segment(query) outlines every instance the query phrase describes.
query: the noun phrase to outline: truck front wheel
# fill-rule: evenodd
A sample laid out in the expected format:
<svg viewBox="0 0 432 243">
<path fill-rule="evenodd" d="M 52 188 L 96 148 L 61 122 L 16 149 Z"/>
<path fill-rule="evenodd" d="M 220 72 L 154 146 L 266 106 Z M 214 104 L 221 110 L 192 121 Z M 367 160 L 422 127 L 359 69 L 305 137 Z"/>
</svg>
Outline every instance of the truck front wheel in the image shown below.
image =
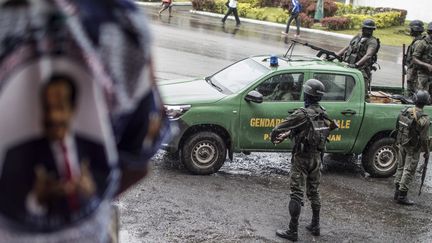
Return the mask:
<svg viewBox="0 0 432 243">
<path fill-rule="evenodd" d="M 183 145 L 181 155 L 182 161 L 187 169 L 194 174 L 202 175 L 206 175 L 214 173 L 218 171 L 225 161 L 227 152 L 226 145 L 223 140 L 218 134 L 211 132 L 199 132 L 187 138 Z"/>
<path fill-rule="evenodd" d="M 398 155 L 397 149 L 394 144 L 396 139 L 390 137 L 386 137 L 375 141 L 372 144 L 362 156 L 362 163 L 366 171 L 374 177 L 389 177 L 393 175 L 396 171 L 397 167 Z"/>
</svg>

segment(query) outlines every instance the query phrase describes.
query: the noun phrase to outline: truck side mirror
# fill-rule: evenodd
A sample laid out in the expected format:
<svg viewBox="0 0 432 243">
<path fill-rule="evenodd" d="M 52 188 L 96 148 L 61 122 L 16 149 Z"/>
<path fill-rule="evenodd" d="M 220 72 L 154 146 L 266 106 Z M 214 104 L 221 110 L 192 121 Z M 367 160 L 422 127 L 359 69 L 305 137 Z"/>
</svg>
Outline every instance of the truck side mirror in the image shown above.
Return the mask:
<svg viewBox="0 0 432 243">
<path fill-rule="evenodd" d="M 261 103 L 263 102 L 263 95 L 257 91 L 253 90 L 251 91 L 246 95 L 244 99 L 248 102 Z"/>
</svg>

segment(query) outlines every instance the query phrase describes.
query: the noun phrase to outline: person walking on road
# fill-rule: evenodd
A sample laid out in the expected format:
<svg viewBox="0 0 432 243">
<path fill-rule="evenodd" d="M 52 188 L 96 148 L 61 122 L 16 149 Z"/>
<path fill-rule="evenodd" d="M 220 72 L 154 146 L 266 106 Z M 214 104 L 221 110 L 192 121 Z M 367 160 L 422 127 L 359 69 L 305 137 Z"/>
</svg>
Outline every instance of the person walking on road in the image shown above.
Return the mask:
<svg viewBox="0 0 432 243">
<path fill-rule="evenodd" d="M 408 96 L 412 97 L 415 93 L 417 89 L 418 84 L 417 79 L 417 70 L 416 66 L 413 62 L 413 56 L 412 56 L 415 49 L 418 44 L 424 37 L 422 34 L 424 30 L 423 22 L 419 20 L 413 20 L 410 24 L 410 34 L 413 38 L 413 40 L 409 46 L 408 46 L 406 55 L 404 59 L 405 61 L 404 65 L 406 66 L 407 70 L 407 86 Z"/>
<path fill-rule="evenodd" d="M 415 176 L 416 169 L 419 161 L 420 153 L 425 151 L 425 155 L 429 155 L 429 126 L 430 120 L 427 114 L 423 113 L 423 107 L 430 102 L 430 96 L 427 91 L 422 90 L 418 90 L 413 97 L 415 107 L 408 107 L 402 110 L 398 117 L 396 126 L 397 134 L 396 144 L 399 151 L 399 157 L 397 170 L 395 180 L 394 179 L 395 187 L 394 200 L 398 203 L 404 205 L 411 205 L 415 203 L 408 199 L 407 195 L 410 184 Z"/>
<path fill-rule="evenodd" d="M 228 16 L 229 16 L 232 12 L 234 16 L 236 21 L 236 25 L 237 27 L 241 25 L 240 20 L 238 14 L 237 7 L 238 1 L 236 0 L 229 0 L 227 7 L 228 7 L 228 10 L 225 16 L 221 20 L 224 25 Z"/>
<path fill-rule="evenodd" d="M 417 73 L 418 77 L 418 89 L 428 91 L 430 95 L 432 87 L 430 84 L 432 81 L 432 22 L 428 24 L 427 31 L 427 35 L 424 39 L 420 40 L 414 51 L 412 55 L 414 64 L 418 65 L 418 69 Z"/>
<path fill-rule="evenodd" d="M 163 11 L 165 11 L 167 8 L 169 12 L 169 17 L 172 17 L 172 0 L 162 0 L 162 7 L 159 12 L 159 15 L 161 15 Z"/>
<path fill-rule="evenodd" d="M 358 69 L 362 72 L 365 82 L 365 89 L 366 99 L 368 99 L 368 90 L 369 92 L 372 76 L 371 71 L 374 70 L 373 64 L 377 61 L 377 54 L 379 50 L 380 46 L 380 41 L 373 36 L 373 32 L 376 28 L 376 25 L 374 21 L 370 19 L 368 19 L 363 22 L 362 29 L 362 33 L 357 35 L 350 41 L 349 45 L 344 48 L 336 54 L 343 57 L 344 62 L 347 62 L 349 67 Z"/>
<path fill-rule="evenodd" d="M 288 229 L 275 231 L 277 236 L 294 241 L 298 241 L 298 224 L 301 208 L 303 205 L 304 189 L 306 186 L 306 194 L 311 203 L 312 213 L 312 222 L 305 228 L 316 236 L 320 236 L 320 212 L 321 204 L 319 192 L 320 176 L 321 178 L 320 166 L 322 159 L 321 155 L 325 152 L 325 146 L 329 132 L 338 126 L 328 118 L 326 111 L 318 104 L 324 94 L 325 88 L 320 80 L 310 79 L 304 84 L 304 95 L 305 107 L 298 109 L 272 130 L 271 136 L 271 140 L 275 145 L 281 142 L 288 137 L 294 141 L 294 147 L 292 153 L 292 163 L 290 187 L 291 192 L 289 206 L 289 212 L 291 217 Z"/>
<path fill-rule="evenodd" d="M 300 23 L 299 16 L 301 9 L 302 8 L 300 3 L 299 0 L 292 0 L 292 6 L 291 15 L 287 23 L 286 29 L 284 33 L 283 31 L 282 34 L 287 35 L 288 35 L 290 27 L 292 21 L 295 20 L 296 24 L 296 35 L 295 33 L 294 37 L 299 37 L 300 35 Z"/>
</svg>

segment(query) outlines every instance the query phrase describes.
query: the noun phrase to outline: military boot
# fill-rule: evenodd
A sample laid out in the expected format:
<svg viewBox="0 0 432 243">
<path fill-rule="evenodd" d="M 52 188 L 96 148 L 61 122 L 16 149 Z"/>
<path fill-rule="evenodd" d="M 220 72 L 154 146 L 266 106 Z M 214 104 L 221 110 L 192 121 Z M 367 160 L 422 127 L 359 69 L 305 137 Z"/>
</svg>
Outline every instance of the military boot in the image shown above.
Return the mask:
<svg viewBox="0 0 432 243">
<path fill-rule="evenodd" d="M 287 230 L 277 230 L 276 233 L 277 236 L 293 241 L 298 241 L 298 222 L 300 214 L 301 208 L 301 204 L 298 200 L 294 199 L 291 199 L 289 205 L 289 210 L 291 218 L 289 225 L 289 229 Z"/>
<path fill-rule="evenodd" d="M 312 216 L 312 220 L 310 224 L 306 226 L 306 228 L 312 235 L 316 236 L 320 236 L 320 223 L 319 225 L 320 217 L 320 211 L 319 209 L 316 209 L 312 210 L 313 214 Z"/>
<path fill-rule="evenodd" d="M 395 184 L 395 185 L 394 200 L 397 201 L 399 196 L 399 184 Z"/>
<path fill-rule="evenodd" d="M 399 191 L 399 195 L 398 198 L 397 203 L 404 205 L 413 205 L 414 203 L 414 202 L 408 199 L 407 194 L 409 192 L 405 191 Z"/>
<path fill-rule="evenodd" d="M 298 241 L 298 217 L 297 220 L 293 220 L 293 218 L 291 218 L 291 219 L 288 230 L 284 230 L 280 229 L 276 231 L 276 235 L 282 238 L 289 239 L 287 240 L 294 241 Z"/>
</svg>

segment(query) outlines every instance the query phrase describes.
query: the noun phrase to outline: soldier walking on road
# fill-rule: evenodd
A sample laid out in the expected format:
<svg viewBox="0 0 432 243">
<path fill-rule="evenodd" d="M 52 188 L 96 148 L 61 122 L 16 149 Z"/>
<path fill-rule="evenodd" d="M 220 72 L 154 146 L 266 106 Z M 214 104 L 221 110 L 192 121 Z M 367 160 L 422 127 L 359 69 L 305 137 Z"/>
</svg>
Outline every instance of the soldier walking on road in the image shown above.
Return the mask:
<svg viewBox="0 0 432 243">
<path fill-rule="evenodd" d="M 405 60 L 404 65 L 406 66 L 407 70 L 407 82 L 408 96 L 412 97 L 415 93 L 417 89 L 418 84 L 417 79 L 417 70 L 416 66 L 413 62 L 413 54 L 415 49 L 418 44 L 424 37 L 422 34 L 424 30 L 423 22 L 419 20 L 413 20 L 410 24 L 410 35 L 413 36 L 413 40 L 409 46 L 408 47 L 406 55 L 404 59 Z"/>
<path fill-rule="evenodd" d="M 401 111 L 396 124 L 396 130 L 398 131 L 396 143 L 399 151 L 399 158 L 395 181 L 394 181 L 396 189 L 395 188 L 394 198 L 399 204 L 406 205 L 411 205 L 415 203 L 408 199 L 407 195 L 411 181 L 413 180 L 419 160 L 420 153 L 423 152 L 429 154 L 429 133 L 428 135 L 430 119 L 427 114 L 423 114 L 423 107 L 431 101 L 428 92 L 419 89 L 413 97 L 415 107 L 408 107 Z"/>
<path fill-rule="evenodd" d="M 292 114 L 287 117 L 284 121 L 274 128 L 271 134 L 271 140 L 275 145 L 281 142 L 288 137 L 294 141 L 294 147 L 292 153 L 292 162 L 290 187 L 291 191 L 289 206 L 289 211 L 291 218 L 288 230 L 277 230 L 275 235 L 294 241 L 298 241 L 298 221 L 303 203 L 304 189 L 306 186 L 306 194 L 311 203 L 312 211 L 312 223 L 306 227 L 313 235 L 320 236 L 320 223 L 319 225 L 321 201 L 320 203 L 319 187 L 321 174 L 320 169 L 320 165 L 322 161 L 321 155 L 325 150 L 325 144 L 330 131 L 338 127 L 333 121 L 329 119 L 324 108 L 318 104 L 324 94 L 325 89 L 323 84 L 319 80 L 311 79 L 304 84 L 304 94 L 305 108 L 298 109 Z"/>
<path fill-rule="evenodd" d="M 432 86 L 430 84 L 432 81 L 432 21 L 427 28 L 427 36 L 418 42 L 415 49 L 413 55 L 412 53 L 413 59 L 413 63 L 418 65 L 418 69 L 417 73 L 418 77 L 418 89 L 425 90 L 431 93 Z"/>
<path fill-rule="evenodd" d="M 373 36 L 373 32 L 376 28 L 375 21 L 368 19 L 363 22 L 362 29 L 362 33 L 357 35 L 350 41 L 349 45 L 344 48 L 337 53 L 338 55 L 343 57 L 344 61 L 348 63 L 348 67 L 357 68 L 362 72 L 365 82 L 365 93 L 367 98 L 368 90 L 370 89 L 370 85 L 372 77 L 371 71 L 374 70 L 373 64 L 377 62 L 377 54 L 379 50 L 380 46 L 380 41 Z"/>
</svg>

